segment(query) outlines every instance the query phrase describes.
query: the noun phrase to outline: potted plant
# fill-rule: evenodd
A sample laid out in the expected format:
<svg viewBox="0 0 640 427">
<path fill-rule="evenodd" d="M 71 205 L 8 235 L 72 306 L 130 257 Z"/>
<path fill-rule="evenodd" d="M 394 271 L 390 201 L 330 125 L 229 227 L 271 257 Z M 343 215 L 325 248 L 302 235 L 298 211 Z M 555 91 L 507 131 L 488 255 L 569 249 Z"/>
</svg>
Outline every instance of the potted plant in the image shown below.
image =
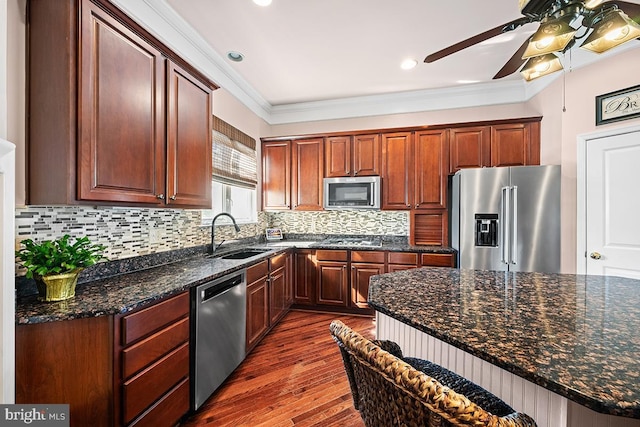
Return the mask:
<svg viewBox="0 0 640 427">
<path fill-rule="evenodd" d="M 75 296 L 75 289 L 80 272 L 86 267 L 90 266 L 102 259 L 105 246 L 91 243 L 87 237 L 78 238 L 72 245 L 69 234 L 55 240 L 48 240 L 37 243 L 30 239 L 22 240 L 24 247 L 16 252 L 16 257 L 20 260 L 20 264 L 26 268 L 26 277 L 35 279 L 39 294 L 39 299 L 43 301 L 61 301 Z"/>
</svg>

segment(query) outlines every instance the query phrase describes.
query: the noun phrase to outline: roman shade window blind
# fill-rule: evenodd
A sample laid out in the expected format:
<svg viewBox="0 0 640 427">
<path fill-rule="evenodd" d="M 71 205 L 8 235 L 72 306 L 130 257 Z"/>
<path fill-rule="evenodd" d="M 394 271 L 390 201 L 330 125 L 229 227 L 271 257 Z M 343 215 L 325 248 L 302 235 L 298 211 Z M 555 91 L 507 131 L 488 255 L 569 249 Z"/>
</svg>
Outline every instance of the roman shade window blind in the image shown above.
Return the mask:
<svg viewBox="0 0 640 427">
<path fill-rule="evenodd" d="M 224 184 L 246 188 L 255 189 L 257 185 L 257 170 L 256 147 L 256 140 L 247 135 L 236 128 L 215 116 L 213 116 L 212 165 L 213 180 Z"/>
</svg>

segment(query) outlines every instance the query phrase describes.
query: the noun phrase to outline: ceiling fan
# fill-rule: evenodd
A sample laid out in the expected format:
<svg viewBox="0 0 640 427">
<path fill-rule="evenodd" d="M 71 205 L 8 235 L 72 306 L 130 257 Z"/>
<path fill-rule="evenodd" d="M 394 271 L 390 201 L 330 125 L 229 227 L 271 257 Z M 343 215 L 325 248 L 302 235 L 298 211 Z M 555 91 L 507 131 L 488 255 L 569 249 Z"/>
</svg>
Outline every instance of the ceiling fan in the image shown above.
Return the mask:
<svg viewBox="0 0 640 427">
<path fill-rule="evenodd" d="M 521 72 L 526 81 L 563 69 L 559 58 L 556 54 L 565 52 L 575 45 L 577 41 L 586 37 L 580 47 L 599 53 L 634 39 L 640 39 L 640 4 L 614 0 L 609 1 L 599 0 L 519 0 L 520 9 L 523 16 L 519 18 L 459 42 L 429 55 L 425 58 L 424 63 L 430 63 L 499 35 L 516 29 L 529 23 L 540 22 L 538 29 L 514 54 L 492 79 L 497 79 L 510 75 L 518 70 L 525 64 Z"/>
</svg>

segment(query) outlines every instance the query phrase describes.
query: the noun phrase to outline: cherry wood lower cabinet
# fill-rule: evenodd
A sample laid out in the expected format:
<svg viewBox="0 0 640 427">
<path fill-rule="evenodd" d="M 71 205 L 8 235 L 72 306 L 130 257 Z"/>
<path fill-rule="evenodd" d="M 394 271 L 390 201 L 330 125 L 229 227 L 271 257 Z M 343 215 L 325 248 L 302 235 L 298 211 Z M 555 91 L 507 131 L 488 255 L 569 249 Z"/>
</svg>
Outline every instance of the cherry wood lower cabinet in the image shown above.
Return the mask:
<svg viewBox="0 0 640 427">
<path fill-rule="evenodd" d="M 372 311 L 369 307 L 367 302 L 369 286 L 369 280 L 372 276 L 385 273 L 385 253 L 382 251 L 351 251 L 351 306 Z"/>
<path fill-rule="evenodd" d="M 131 425 L 139 426 L 175 425 L 189 409 L 189 316 L 190 302 L 188 291 L 125 315 L 108 316 L 16 326 L 16 403 L 65 403 L 70 405 L 70 425 L 110 426 Z"/>
<path fill-rule="evenodd" d="M 344 250 L 317 250 L 316 253 L 318 277 L 317 286 L 317 304 L 325 306 L 349 307 L 349 287 L 347 270 L 348 266 L 348 251 Z"/>
<path fill-rule="evenodd" d="M 425 266 L 455 266 L 455 255 L 451 253 L 433 253 L 349 250 L 304 249 L 295 251 L 294 278 L 294 308 L 361 314 L 371 314 L 372 310 L 368 307 L 367 300 L 370 278 L 375 275 Z"/>
<path fill-rule="evenodd" d="M 272 257 L 247 268 L 247 310 L 246 333 L 246 353 L 248 354 L 260 341 L 284 316 L 293 302 L 293 295 L 291 274 L 292 266 L 292 253 L 286 252 Z"/>
<path fill-rule="evenodd" d="M 247 282 L 247 312 L 246 335 L 246 353 L 249 353 L 262 338 L 267 334 L 270 325 L 269 304 L 269 291 L 268 287 L 269 265 L 268 259 L 257 264 L 247 268 L 246 278 Z"/>
</svg>

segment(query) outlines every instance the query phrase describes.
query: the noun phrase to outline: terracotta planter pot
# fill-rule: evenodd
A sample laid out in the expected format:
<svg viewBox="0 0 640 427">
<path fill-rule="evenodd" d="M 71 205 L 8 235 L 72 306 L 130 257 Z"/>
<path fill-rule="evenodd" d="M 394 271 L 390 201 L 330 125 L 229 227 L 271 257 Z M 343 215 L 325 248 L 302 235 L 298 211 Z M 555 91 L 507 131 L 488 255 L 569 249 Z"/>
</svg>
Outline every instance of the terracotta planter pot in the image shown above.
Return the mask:
<svg viewBox="0 0 640 427">
<path fill-rule="evenodd" d="M 39 294 L 38 299 L 41 301 L 45 301 L 49 302 L 66 300 L 75 296 L 75 290 L 79 274 L 83 269 L 77 269 L 71 272 L 56 275 L 40 276 L 35 277 L 37 287 Z"/>
</svg>

